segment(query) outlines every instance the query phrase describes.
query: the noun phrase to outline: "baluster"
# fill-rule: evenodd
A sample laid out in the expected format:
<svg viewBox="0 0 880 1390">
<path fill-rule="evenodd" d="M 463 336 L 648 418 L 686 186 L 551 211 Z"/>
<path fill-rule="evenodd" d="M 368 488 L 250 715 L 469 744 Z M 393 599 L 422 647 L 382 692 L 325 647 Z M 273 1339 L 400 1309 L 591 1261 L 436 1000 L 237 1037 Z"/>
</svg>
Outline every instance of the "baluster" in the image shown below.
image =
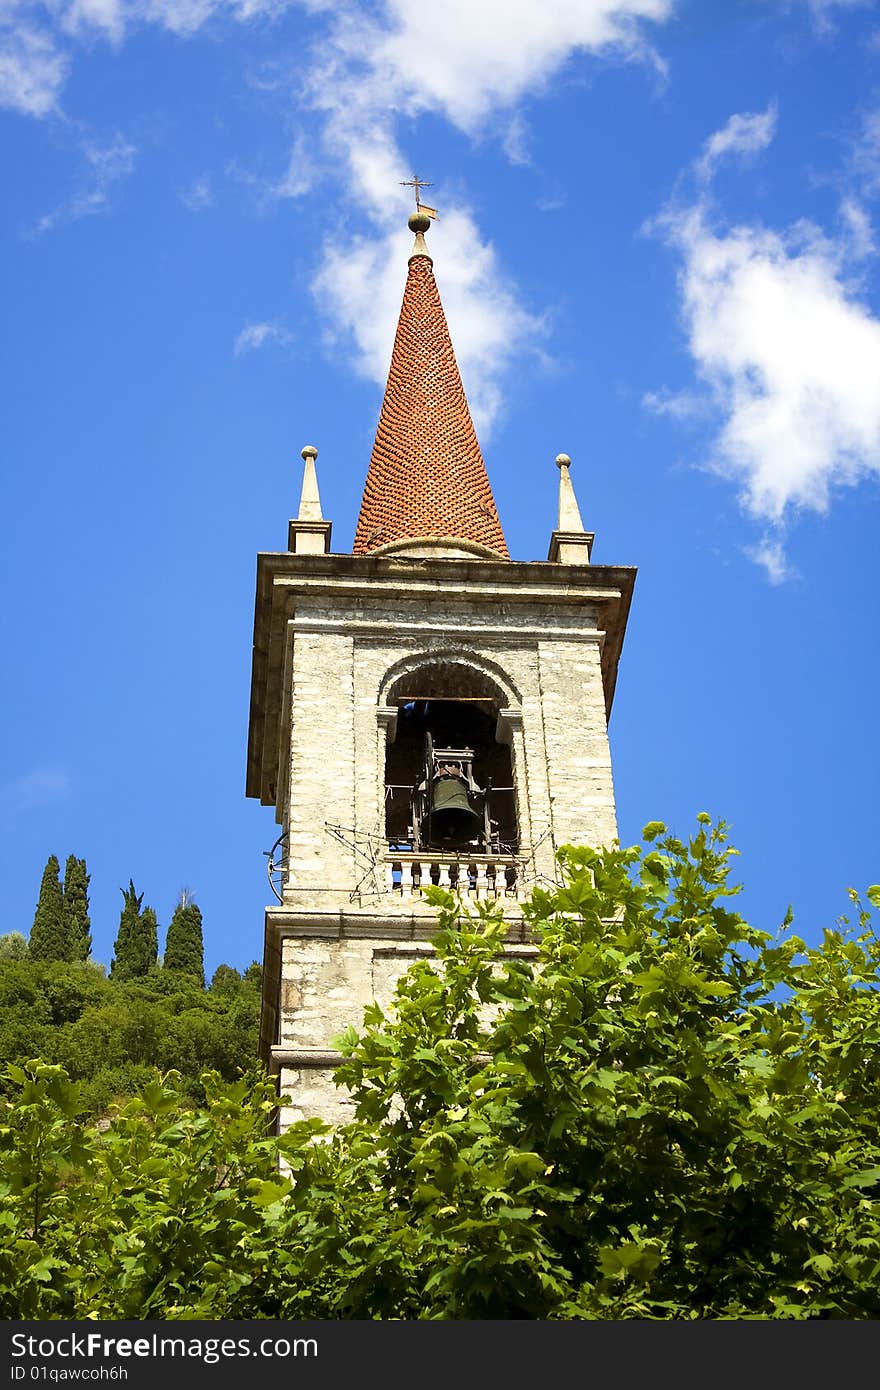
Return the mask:
<svg viewBox="0 0 880 1390">
<path fill-rule="evenodd" d="M 488 888 L 486 867 L 485 863 L 478 863 L 476 866 L 476 872 L 475 895 L 478 899 L 486 899 Z"/>
</svg>

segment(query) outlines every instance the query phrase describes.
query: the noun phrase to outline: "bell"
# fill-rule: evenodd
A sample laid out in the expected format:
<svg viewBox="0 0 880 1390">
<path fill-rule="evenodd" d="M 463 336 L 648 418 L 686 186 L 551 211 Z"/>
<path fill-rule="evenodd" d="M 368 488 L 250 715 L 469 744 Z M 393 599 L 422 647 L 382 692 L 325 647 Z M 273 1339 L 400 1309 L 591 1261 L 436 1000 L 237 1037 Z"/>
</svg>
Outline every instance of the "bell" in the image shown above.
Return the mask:
<svg viewBox="0 0 880 1390">
<path fill-rule="evenodd" d="M 433 784 L 432 795 L 432 809 L 430 817 L 426 816 L 423 825 L 426 838 L 430 833 L 429 844 L 454 847 L 465 845 L 478 836 L 483 826 L 483 817 L 470 806 L 465 782 L 456 777 L 442 777 Z"/>
</svg>

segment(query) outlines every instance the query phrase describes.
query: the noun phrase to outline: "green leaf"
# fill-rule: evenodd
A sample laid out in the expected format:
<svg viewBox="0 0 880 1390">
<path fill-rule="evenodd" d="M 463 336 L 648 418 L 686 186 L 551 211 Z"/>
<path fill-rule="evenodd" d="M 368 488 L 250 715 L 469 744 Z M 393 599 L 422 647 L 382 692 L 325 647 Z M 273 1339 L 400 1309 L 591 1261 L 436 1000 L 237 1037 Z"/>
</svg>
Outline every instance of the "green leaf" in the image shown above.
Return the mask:
<svg viewBox="0 0 880 1390">
<path fill-rule="evenodd" d="M 598 1254 L 599 1262 L 603 1273 L 612 1277 L 623 1277 L 629 1275 L 647 1276 L 656 1269 L 660 1261 L 660 1254 L 656 1247 L 648 1246 L 633 1242 L 623 1244 L 613 1248 L 605 1247 L 599 1249 Z"/>
<path fill-rule="evenodd" d="M 29 1268 L 28 1272 L 31 1277 L 36 1280 L 43 1283 L 51 1282 L 52 1278 L 52 1271 L 63 1267 L 62 1260 L 49 1256 L 45 1256 Z"/>
<path fill-rule="evenodd" d="M 290 1193 L 290 1185 L 285 1181 L 278 1181 L 253 1179 L 247 1184 L 251 1202 L 257 1207 L 264 1207 L 285 1199 Z"/>
<path fill-rule="evenodd" d="M 880 1182 L 880 1166 L 869 1168 L 848 1176 L 843 1182 L 842 1186 L 845 1188 L 858 1187 L 870 1187 Z"/>
<path fill-rule="evenodd" d="M 343 1032 L 336 1035 L 332 1040 L 332 1044 L 335 1049 L 345 1056 L 351 1055 L 357 1046 L 360 1039 L 360 1035 L 352 1025 L 348 1025 Z"/>
<path fill-rule="evenodd" d="M 744 1057 L 741 1064 L 757 1075 L 765 1078 L 771 1076 L 775 1070 L 775 1062 L 772 1057 L 762 1053 L 755 1053 Z"/>
</svg>

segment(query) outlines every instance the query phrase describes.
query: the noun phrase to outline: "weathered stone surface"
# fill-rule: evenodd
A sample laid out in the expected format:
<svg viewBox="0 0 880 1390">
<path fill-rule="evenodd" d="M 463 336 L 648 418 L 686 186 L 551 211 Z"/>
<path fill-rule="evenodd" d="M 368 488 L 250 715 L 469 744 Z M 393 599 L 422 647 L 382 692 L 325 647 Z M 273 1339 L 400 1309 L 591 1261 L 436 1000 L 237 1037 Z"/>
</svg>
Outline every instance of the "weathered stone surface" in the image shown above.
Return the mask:
<svg viewBox="0 0 880 1390">
<path fill-rule="evenodd" d="M 429 677 L 453 699 L 458 688 L 490 690 L 499 707 L 498 738 L 509 744 L 521 843 L 515 892 L 521 897 L 537 882 L 554 880 L 556 848 L 568 842 L 609 843 L 617 834 L 607 727 L 608 675 L 602 656 L 608 617 L 617 625 L 630 597 L 619 586 L 632 571 L 594 571 L 579 582 L 573 566 L 500 564 L 476 560 L 391 558 L 362 576 L 351 570 L 351 557 L 314 556 L 311 575 L 297 555 L 295 573 L 278 573 L 257 599 L 273 611 L 257 621 L 266 648 L 253 668 L 268 685 L 252 706 L 260 727 L 250 746 L 261 762 L 250 783 L 273 788 L 290 849 L 282 906 L 267 911 L 263 1054 L 279 1068 L 281 1093 L 291 1096 L 279 1115 L 282 1128 L 302 1113 L 340 1122 L 351 1112 L 332 1080 L 333 1041 L 349 1024 L 360 1028 L 364 1008 L 374 997 L 387 1007 L 402 970 L 429 951 L 436 916 L 411 883 L 395 882 L 384 837 L 385 752 L 395 733 L 398 697 Z M 511 951 L 527 949 L 516 895 L 503 898 Z M 487 877 L 484 865 L 471 891 L 482 894 L 504 883 L 503 876 Z M 266 710 L 278 709 L 274 735 Z"/>
</svg>

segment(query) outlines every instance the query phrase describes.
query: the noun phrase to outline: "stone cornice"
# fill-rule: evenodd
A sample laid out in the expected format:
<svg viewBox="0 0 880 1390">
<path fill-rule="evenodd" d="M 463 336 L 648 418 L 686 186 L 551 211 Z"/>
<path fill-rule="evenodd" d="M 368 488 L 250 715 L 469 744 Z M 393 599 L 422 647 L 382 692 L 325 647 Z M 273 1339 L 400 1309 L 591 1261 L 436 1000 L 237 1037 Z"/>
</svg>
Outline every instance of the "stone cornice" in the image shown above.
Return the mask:
<svg viewBox="0 0 880 1390">
<path fill-rule="evenodd" d="M 572 627 L 541 625 L 512 629 L 507 626 L 462 622 L 460 626 L 448 620 L 434 622 L 424 621 L 407 622 L 405 630 L 408 635 L 431 637 L 470 642 L 476 647 L 485 642 L 502 643 L 507 646 L 531 646 L 540 641 L 570 641 L 603 644 L 606 634 L 594 626 L 577 629 Z M 288 627 L 292 632 L 306 633 L 327 632 L 361 636 L 368 639 L 387 640 L 389 633 L 388 622 L 380 619 L 372 620 L 341 615 L 337 617 L 311 617 L 297 616 L 288 620 Z"/>
<path fill-rule="evenodd" d="M 282 1044 L 272 1046 L 268 1054 L 269 1071 L 275 1074 L 283 1069 L 332 1071 L 342 1064 L 345 1059 L 342 1053 L 332 1050 L 306 1049 L 290 1047 Z M 492 1059 L 492 1054 L 476 1050 L 472 1055 L 471 1061 L 474 1066 L 486 1066 Z"/>
<path fill-rule="evenodd" d="M 436 909 L 426 903 L 415 911 L 410 904 L 405 909 L 385 897 L 375 908 L 342 908 L 332 911 L 287 907 L 267 908 L 266 913 L 266 935 L 280 940 L 286 937 L 307 937 L 311 939 L 337 940 L 345 938 L 370 939 L 379 944 L 390 945 L 395 942 L 431 942 L 438 929 Z M 521 944 L 530 941 L 530 934 L 514 899 L 499 899 L 507 927 L 506 944 Z"/>
</svg>

